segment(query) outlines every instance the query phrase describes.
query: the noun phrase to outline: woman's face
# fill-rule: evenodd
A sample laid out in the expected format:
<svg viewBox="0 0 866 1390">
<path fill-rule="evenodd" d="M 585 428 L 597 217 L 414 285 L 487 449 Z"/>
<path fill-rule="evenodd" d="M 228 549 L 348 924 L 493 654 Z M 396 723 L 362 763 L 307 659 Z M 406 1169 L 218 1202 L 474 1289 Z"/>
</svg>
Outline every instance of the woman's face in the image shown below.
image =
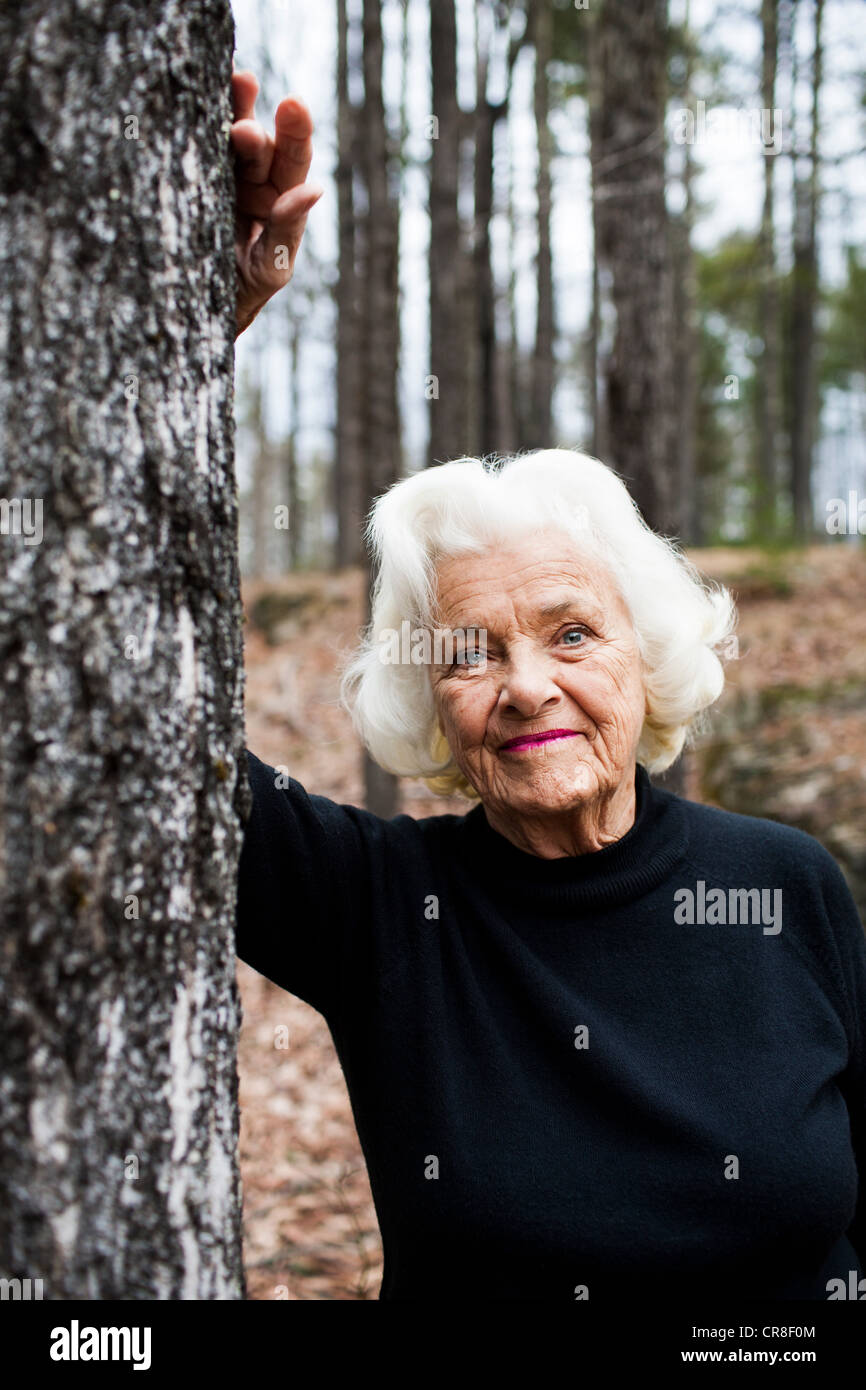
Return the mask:
<svg viewBox="0 0 866 1390">
<path fill-rule="evenodd" d="M 637 748 L 647 705 L 642 665 L 630 616 L 609 571 L 592 557 L 578 555 L 567 535 L 553 531 L 491 549 L 482 555 L 442 559 L 437 568 L 441 626 L 452 630 L 481 629 L 486 632 L 486 662 L 472 666 L 471 655 L 428 668 L 440 723 L 458 765 L 487 808 L 513 814 L 563 813 L 608 795 L 633 775 Z M 552 730 L 567 731 L 567 736 L 508 747 L 509 741 Z"/>
</svg>

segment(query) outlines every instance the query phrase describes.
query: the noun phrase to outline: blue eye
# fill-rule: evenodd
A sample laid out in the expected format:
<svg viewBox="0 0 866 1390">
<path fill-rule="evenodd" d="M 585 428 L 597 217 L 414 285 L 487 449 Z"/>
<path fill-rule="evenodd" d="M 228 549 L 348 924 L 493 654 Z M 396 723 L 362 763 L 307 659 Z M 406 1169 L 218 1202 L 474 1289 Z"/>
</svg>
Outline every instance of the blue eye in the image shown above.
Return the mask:
<svg viewBox="0 0 866 1390">
<path fill-rule="evenodd" d="M 454 658 L 453 667 L 471 667 L 479 665 L 484 661 L 485 653 L 476 648 L 467 649 L 462 658 Z"/>
<path fill-rule="evenodd" d="M 583 638 L 587 635 L 580 627 L 574 627 L 567 630 L 563 635 L 563 640 L 570 635 L 575 634 Z M 575 646 L 581 644 L 575 643 L 568 644 Z"/>
</svg>

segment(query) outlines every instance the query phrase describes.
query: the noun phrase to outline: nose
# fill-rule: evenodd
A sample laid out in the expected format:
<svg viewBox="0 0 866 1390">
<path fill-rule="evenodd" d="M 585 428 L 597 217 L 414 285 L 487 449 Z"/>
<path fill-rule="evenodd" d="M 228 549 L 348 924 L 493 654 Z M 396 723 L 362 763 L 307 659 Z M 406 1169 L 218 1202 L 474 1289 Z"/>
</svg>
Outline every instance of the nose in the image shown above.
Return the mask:
<svg viewBox="0 0 866 1390">
<path fill-rule="evenodd" d="M 503 713 L 532 719 L 542 712 L 553 708 L 561 699 L 561 692 L 544 657 L 531 648 L 513 650 L 504 666 L 499 701 Z"/>
</svg>

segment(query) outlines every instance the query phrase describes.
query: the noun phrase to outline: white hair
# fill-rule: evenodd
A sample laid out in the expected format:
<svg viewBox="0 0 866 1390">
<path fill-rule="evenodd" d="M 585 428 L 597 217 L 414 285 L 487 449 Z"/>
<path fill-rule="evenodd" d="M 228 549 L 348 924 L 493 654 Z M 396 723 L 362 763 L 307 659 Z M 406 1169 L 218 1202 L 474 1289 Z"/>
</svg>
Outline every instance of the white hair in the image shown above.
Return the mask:
<svg viewBox="0 0 866 1390">
<path fill-rule="evenodd" d="M 630 613 L 644 670 L 648 705 L 636 757 L 652 773 L 667 768 L 704 725 L 703 711 L 720 696 L 725 681 L 720 655 L 728 656 L 737 614 L 731 594 L 724 586 L 706 581 L 672 541 L 651 531 L 617 473 L 600 461 L 576 450 L 550 449 L 489 461 L 468 457 L 432 467 L 398 481 L 374 501 L 364 533 L 375 565 L 370 618 L 358 649 L 344 661 L 339 694 L 373 760 L 390 773 L 423 778 L 435 793 L 479 796 L 456 764 L 439 723 L 425 665 L 382 659 L 383 643 L 407 622 L 411 629 L 433 631 L 437 610 L 436 566 L 438 559 L 473 553 L 534 532 L 555 529 L 572 537 L 577 553 L 592 555 L 607 566 Z"/>
</svg>

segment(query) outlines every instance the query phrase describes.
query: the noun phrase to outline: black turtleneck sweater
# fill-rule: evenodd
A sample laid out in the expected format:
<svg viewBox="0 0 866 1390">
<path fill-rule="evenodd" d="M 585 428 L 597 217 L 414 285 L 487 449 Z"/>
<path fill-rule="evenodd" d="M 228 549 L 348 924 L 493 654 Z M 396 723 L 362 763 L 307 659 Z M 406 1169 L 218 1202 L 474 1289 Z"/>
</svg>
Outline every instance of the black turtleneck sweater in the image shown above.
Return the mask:
<svg viewBox="0 0 866 1390">
<path fill-rule="evenodd" d="M 325 1015 L 343 1068 L 380 1223 L 385 1261 L 380 1299 L 670 1300 L 696 1297 L 845 1298 L 866 1267 L 866 938 L 841 871 L 817 840 L 793 828 L 692 803 L 655 787 L 642 767 L 636 770 L 636 822 L 622 839 L 594 853 L 548 861 L 519 849 L 489 825 L 481 804 L 462 816 L 383 818 L 305 791 L 296 780 L 280 789 L 275 771 L 248 753 L 253 803 L 240 865 L 236 952 L 244 961 Z M 735 889 L 766 890 L 747 901 Z"/>
</svg>

